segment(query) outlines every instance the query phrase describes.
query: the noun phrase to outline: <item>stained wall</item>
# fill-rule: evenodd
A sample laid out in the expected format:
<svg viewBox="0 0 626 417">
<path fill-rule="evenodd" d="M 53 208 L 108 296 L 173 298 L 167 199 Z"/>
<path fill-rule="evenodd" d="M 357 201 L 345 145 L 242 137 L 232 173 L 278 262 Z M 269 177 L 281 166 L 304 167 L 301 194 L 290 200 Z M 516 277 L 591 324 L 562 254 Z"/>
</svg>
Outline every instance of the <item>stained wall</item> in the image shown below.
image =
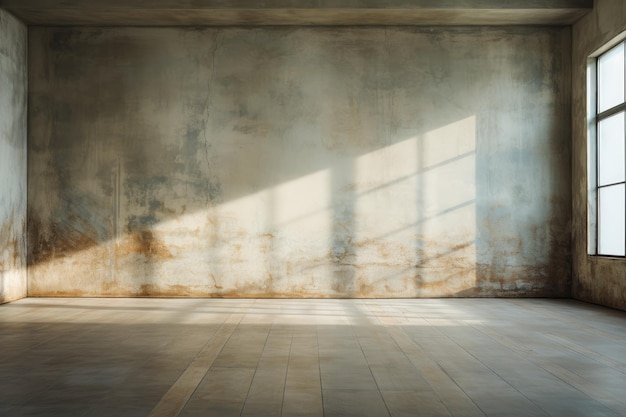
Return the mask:
<svg viewBox="0 0 626 417">
<path fill-rule="evenodd" d="M 596 0 L 593 12 L 586 16 L 573 26 L 573 81 L 572 85 L 573 103 L 573 164 L 572 168 L 573 190 L 573 232 L 572 239 L 573 261 L 573 272 L 572 295 L 579 299 L 626 310 L 626 260 L 588 255 L 589 232 L 588 227 L 588 217 L 593 215 L 593 204 L 588 204 L 588 188 L 594 186 L 587 181 L 588 158 L 587 111 L 587 70 L 589 57 L 600 48 L 626 30 L 626 7 L 622 0 Z"/>
<path fill-rule="evenodd" d="M 26 296 L 26 217 L 27 173 L 27 138 L 26 134 L 27 124 L 27 28 L 7 12 L 0 10 L 0 303 L 15 300 Z"/>
<path fill-rule="evenodd" d="M 569 296 L 570 272 L 571 171 L 570 162 L 570 85 L 571 41 L 569 28 L 512 27 L 386 28 L 32 28 L 30 32 L 29 211 L 29 295 L 329 297 L 524 296 Z"/>
</svg>

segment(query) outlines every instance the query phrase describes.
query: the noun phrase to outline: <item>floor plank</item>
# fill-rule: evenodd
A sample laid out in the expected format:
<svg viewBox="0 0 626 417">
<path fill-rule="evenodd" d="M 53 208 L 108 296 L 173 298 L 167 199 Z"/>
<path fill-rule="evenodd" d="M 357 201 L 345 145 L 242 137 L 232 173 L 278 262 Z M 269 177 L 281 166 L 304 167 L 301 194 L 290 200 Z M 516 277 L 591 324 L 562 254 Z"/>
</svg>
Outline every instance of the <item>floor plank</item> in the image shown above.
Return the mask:
<svg viewBox="0 0 626 417">
<path fill-rule="evenodd" d="M 219 299 L 89 299 L 33 298 L 0 305 L 0 415 L 23 416 L 228 416 L 331 416 L 432 416 L 453 417 L 552 416 L 626 416 L 626 313 L 570 300 L 524 299 L 325 300 Z"/>
</svg>

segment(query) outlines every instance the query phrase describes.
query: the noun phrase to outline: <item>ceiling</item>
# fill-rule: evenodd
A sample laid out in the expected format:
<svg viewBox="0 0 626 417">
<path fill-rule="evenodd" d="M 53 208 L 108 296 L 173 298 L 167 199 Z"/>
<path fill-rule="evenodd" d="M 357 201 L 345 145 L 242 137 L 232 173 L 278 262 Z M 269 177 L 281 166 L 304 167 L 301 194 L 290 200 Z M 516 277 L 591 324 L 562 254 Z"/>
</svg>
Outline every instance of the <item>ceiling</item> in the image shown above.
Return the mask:
<svg viewBox="0 0 626 417">
<path fill-rule="evenodd" d="M 29 25 L 60 25 L 137 26 L 212 26 L 242 25 L 258 26 L 265 25 L 570 25 L 592 9 L 594 0 L 229 0 L 11 0 L 0 0 L 0 8 L 7 10 Z"/>
</svg>

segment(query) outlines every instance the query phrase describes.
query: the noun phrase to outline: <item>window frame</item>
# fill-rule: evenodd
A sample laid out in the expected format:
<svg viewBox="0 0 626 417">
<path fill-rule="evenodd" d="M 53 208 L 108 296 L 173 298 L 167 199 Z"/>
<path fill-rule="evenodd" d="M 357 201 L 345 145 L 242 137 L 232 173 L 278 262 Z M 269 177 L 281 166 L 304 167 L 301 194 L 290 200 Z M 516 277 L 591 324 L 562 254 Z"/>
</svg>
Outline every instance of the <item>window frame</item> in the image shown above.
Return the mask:
<svg viewBox="0 0 626 417">
<path fill-rule="evenodd" d="M 588 115 L 588 139 L 587 143 L 588 175 L 588 254 L 592 256 L 621 259 L 626 259 L 626 231 L 625 229 L 624 255 L 604 254 L 599 252 L 600 242 L 600 193 L 601 189 L 623 184 L 625 191 L 625 201 L 626 199 L 626 173 L 624 180 L 600 185 L 600 160 L 599 127 L 601 122 L 620 113 L 624 113 L 624 122 L 625 162 L 626 160 L 626 53 L 624 55 L 624 70 L 622 75 L 624 79 L 624 96 L 623 101 L 612 107 L 600 112 L 600 77 L 599 64 L 600 58 L 622 44 L 626 52 L 626 32 L 624 32 L 598 50 L 589 57 L 587 82 L 588 86 L 588 99 L 587 103 Z M 624 212 L 626 230 L 626 209 Z"/>
</svg>

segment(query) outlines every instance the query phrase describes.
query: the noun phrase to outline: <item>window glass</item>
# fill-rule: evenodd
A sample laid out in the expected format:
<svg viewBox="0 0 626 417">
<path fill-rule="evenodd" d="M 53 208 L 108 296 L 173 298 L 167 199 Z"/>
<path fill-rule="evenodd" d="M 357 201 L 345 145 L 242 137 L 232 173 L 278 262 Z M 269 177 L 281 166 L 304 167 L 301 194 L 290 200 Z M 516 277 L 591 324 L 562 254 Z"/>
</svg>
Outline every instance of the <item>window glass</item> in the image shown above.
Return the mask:
<svg viewBox="0 0 626 417">
<path fill-rule="evenodd" d="M 626 73 L 626 43 L 622 41 L 595 58 L 595 67 L 591 70 L 590 101 L 591 109 L 595 114 L 594 130 L 590 134 L 589 152 L 590 152 L 589 178 L 594 187 L 588 201 L 595 206 L 589 211 L 593 217 L 589 223 L 593 243 L 590 244 L 591 253 L 598 255 L 626 257 L 626 105 L 624 92 Z"/>
<path fill-rule="evenodd" d="M 598 124 L 599 177 L 598 182 L 598 186 L 624 181 L 626 174 L 624 136 L 625 123 L 624 112 L 620 113 L 602 120 Z"/>
<path fill-rule="evenodd" d="M 606 255 L 621 256 L 625 256 L 626 236 L 626 222 L 625 215 L 626 205 L 625 184 L 619 184 L 599 189 L 599 213 L 598 248 L 599 254 Z"/>
<path fill-rule="evenodd" d="M 598 109 L 599 113 L 609 109 L 623 102 L 624 102 L 624 44 L 622 43 L 603 55 L 598 60 L 598 100 L 599 98 Z"/>
</svg>

